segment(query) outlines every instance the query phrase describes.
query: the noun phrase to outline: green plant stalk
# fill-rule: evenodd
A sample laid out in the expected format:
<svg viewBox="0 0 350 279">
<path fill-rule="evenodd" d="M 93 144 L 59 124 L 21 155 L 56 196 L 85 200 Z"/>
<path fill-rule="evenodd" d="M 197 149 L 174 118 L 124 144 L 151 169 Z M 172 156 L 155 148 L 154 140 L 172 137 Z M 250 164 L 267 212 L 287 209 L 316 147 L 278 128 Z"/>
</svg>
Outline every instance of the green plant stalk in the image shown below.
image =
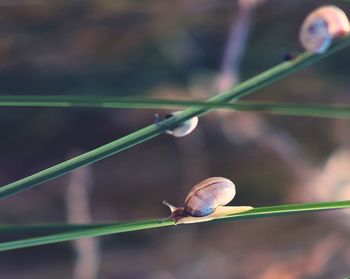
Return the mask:
<svg viewBox="0 0 350 279">
<path fill-rule="evenodd" d="M 113 97 L 113 98 L 94 96 L 0 96 L 0 106 L 11 107 L 79 107 L 102 108 L 118 108 L 141 109 L 163 109 L 186 108 L 192 106 L 199 106 L 211 109 L 228 109 L 236 111 L 240 111 L 259 112 L 273 114 L 299 116 L 324 117 L 327 118 L 339 118 L 350 119 L 350 106 L 342 105 L 307 105 L 283 103 L 253 102 L 249 101 L 232 103 L 228 103 L 206 102 L 202 100 L 186 100 L 166 99 Z"/>
<path fill-rule="evenodd" d="M 17 234 L 44 234 L 72 231 L 84 229 L 88 229 L 101 227 L 105 227 L 111 225 L 115 225 L 123 223 L 121 222 L 117 223 L 88 223 L 84 224 L 66 223 L 50 223 L 28 224 L 12 224 L 4 223 L 0 224 L 0 235 L 6 235 L 13 236 Z"/>
<path fill-rule="evenodd" d="M 236 110 L 243 111 L 250 111 L 266 113 L 270 114 L 283 115 L 295 116 L 318 117 L 328 118 L 343 119 L 350 119 L 350 106 L 334 105 L 298 105 L 283 103 L 249 103 L 241 105 L 243 106 Z"/>
<path fill-rule="evenodd" d="M 162 122 L 162 126 L 153 124 L 139 130 L 119 139 L 76 157 L 51 167 L 29 176 L 6 185 L 0 188 L 0 198 L 4 198 L 30 188 L 47 181 L 63 175 L 69 172 L 107 157 L 150 139 L 165 132 L 167 129 L 171 129 L 183 122 L 190 119 L 195 116 L 200 116 L 213 110 L 203 106 L 195 106 L 187 109 L 182 112 L 175 117 L 170 118 Z M 315 55 L 308 53 L 300 54 L 295 60 L 284 62 L 246 81 L 239 84 L 235 87 L 214 97 L 210 98 L 207 102 L 229 103 L 237 100 L 271 84 L 304 68 L 320 60 L 325 57 L 350 45 L 350 35 L 347 35 L 335 43 L 326 53 L 319 55 Z"/>
<path fill-rule="evenodd" d="M 105 225 L 101 224 L 72 225 L 64 224 L 60 226 L 70 226 L 66 232 L 30 238 L 6 242 L 0 243 L 0 251 L 10 250 L 41 245 L 73 240 L 85 237 L 94 237 L 113 234 L 156 228 L 175 225 L 174 220 L 168 220 L 161 223 L 157 220 L 149 220 L 126 223 L 109 224 Z M 245 219 L 267 217 L 271 217 L 289 214 L 302 213 L 316 211 L 340 209 L 350 208 L 350 200 L 345 201 L 328 202 L 316 203 L 294 204 L 255 208 L 249 211 L 233 215 L 225 216 L 215 219 L 214 221 L 218 220 L 231 221 Z M 37 231 L 41 229 L 48 229 L 48 225 L 37 225 Z M 27 230 L 26 226 L 17 226 L 17 230 Z M 34 229 L 36 225 L 29 225 L 29 229 Z M 0 234 L 2 226 L 6 233 L 6 226 L 2 225 L 0 228 Z M 59 224 L 52 225 L 57 229 Z"/>
</svg>

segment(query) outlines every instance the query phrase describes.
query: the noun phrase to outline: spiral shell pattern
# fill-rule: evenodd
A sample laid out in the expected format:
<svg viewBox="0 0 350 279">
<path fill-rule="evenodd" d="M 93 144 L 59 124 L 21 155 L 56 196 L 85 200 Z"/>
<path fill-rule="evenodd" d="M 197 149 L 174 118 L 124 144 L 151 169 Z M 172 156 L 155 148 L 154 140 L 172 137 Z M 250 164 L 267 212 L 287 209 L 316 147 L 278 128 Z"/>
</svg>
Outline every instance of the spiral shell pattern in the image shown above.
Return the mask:
<svg viewBox="0 0 350 279">
<path fill-rule="evenodd" d="M 300 41 L 303 47 L 307 50 L 313 53 L 324 53 L 330 46 L 332 42 L 335 38 L 342 37 L 350 31 L 350 26 L 349 21 L 346 15 L 342 10 L 335 6 L 331 5 L 327 5 L 318 8 L 309 14 L 304 21 L 301 28 L 300 33 Z"/>
<path fill-rule="evenodd" d="M 186 198 L 184 210 L 189 216 L 199 217 L 208 215 L 214 212 L 217 207 L 228 204 L 234 197 L 236 193 L 236 191 L 234 183 L 228 179 L 221 177 L 212 177 L 201 182 L 194 186 L 194 187 L 191 191 Z"/>
</svg>

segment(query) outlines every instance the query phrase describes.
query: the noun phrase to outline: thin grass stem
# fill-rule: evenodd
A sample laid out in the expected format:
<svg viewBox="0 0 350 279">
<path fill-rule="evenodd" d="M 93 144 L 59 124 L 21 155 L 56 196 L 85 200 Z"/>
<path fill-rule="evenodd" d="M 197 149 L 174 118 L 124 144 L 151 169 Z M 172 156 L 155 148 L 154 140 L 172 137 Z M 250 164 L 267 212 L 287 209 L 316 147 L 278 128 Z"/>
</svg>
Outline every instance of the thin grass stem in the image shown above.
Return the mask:
<svg viewBox="0 0 350 279">
<path fill-rule="evenodd" d="M 166 99 L 142 98 L 125 98 L 115 97 L 111 98 L 105 97 L 81 96 L 49 96 L 0 96 L 0 106 L 7 107 L 65 107 L 112 108 L 143 109 L 170 109 L 187 108 L 191 106 L 199 106 L 211 109 L 224 109 L 236 111 L 258 112 L 270 114 L 314 117 L 337 118 L 350 119 L 350 106 L 344 105 L 339 105 L 311 104 L 309 105 L 286 103 L 252 102 L 253 101 L 241 101 L 234 103 L 223 103 L 207 102 L 204 100 L 188 100 Z"/>
<path fill-rule="evenodd" d="M 171 129 L 183 122 L 190 119 L 195 116 L 200 116 L 209 112 L 213 109 L 202 106 L 195 106 L 187 109 L 172 118 L 167 119 L 160 125 L 153 124 L 139 130 L 119 139 L 88 152 L 24 178 L 8 184 L 0 188 L 0 198 L 5 198 L 21 191 L 29 189 L 44 182 L 63 175 L 71 171 L 105 158 L 129 148 L 137 144 L 141 143 L 161 134 L 166 130 Z M 210 98 L 207 102 L 227 103 L 235 101 L 284 78 L 311 65 L 327 56 L 340 50 L 350 45 L 350 34 L 337 41 L 326 53 L 320 55 L 316 55 L 306 52 L 300 55 L 292 61 L 286 61 L 239 84 L 235 87 L 214 97 Z"/>
<path fill-rule="evenodd" d="M 75 225 L 71 224 L 35 225 L 0 225 L 0 234 L 11 232 L 39 232 L 51 229 L 58 231 L 66 230 L 67 231 L 41 236 L 0 243 L 0 251 L 10 250 L 41 245 L 61 242 L 73 240 L 85 237 L 94 237 L 113 234 L 157 228 L 175 225 L 174 220 L 168 220 L 161 222 L 159 218 L 155 220 L 146 220 L 133 222 L 112 224 L 84 224 Z M 315 203 L 293 204 L 255 208 L 249 211 L 233 215 L 219 217 L 212 221 L 231 221 L 256 218 L 268 217 L 272 217 L 291 214 L 330 210 L 350 208 L 350 200 L 344 201 L 327 202 Z"/>
</svg>

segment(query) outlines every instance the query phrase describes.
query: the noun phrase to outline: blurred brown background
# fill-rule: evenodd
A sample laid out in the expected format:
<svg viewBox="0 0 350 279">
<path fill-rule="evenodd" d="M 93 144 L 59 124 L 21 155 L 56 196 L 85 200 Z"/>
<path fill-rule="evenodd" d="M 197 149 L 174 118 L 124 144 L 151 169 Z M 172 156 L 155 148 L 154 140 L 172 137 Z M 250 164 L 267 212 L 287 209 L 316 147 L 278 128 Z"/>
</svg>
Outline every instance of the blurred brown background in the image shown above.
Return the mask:
<svg viewBox="0 0 350 279">
<path fill-rule="evenodd" d="M 194 98 L 212 95 L 224 88 L 252 76 L 281 62 L 285 53 L 302 51 L 298 41 L 298 30 L 306 14 L 321 4 L 336 4 L 350 16 L 350 3 L 346 1 L 253 1 L 203 0 L 169 1 L 164 0 L 134 1 L 88 0 L 82 1 L 0 0 L 0 86 L 2 95 L 61 95 L 148 96 L 170 98 Z M 350 157 L 349 153 L 350 127 L 348 121 L 317 118 L 274 116 L 261 114 L 219 111 L 201 118 L 197 129 L 188 137 L 177 139 L 164 135 L 94 164 L 78 177 L 67 175 L 1 201 L 1 223 L 65 222 L 69 219 L 78 222 L 106 222 L 165 217 L 170 212 L 160 203 L 164 199 L 181 206 L 188 191 L 198 182 L 210 176 L 223 176 L 233 180 L 238 192 L 233 204 L 258 206 L 293 203 L 350 199 Z M 265 219 L 180 226 L 99 238 L 100 243 L 65 243 L 0 253 L 0 278 L 73 278 L 78 279 L 101 278 L 270 278 L 343 278 L 350 275 L 349 212 L 345 210 L 332 213 L 320 213 Z M 153 122 L 155 113 L 166 111 L 68 108 L 0 108 L 0 185 L 6 184 L 114 140 Z M 350 49 L 346 49 L 309 68 L 255 93 L 246 99 L 298 103 L 349 104 L 349 61 Z M 86 261 L 96 269 L 84 275 L 75 272 L 82 254 L 92 256 Z M 75 194 L 83 205 L 75 211 L 69 207 L 69 198 Z M 69 192 L 72 183 L 89 188 L 84 192 Z M 91 247 L 83 254 L 78 245 Z"/>
</svg>

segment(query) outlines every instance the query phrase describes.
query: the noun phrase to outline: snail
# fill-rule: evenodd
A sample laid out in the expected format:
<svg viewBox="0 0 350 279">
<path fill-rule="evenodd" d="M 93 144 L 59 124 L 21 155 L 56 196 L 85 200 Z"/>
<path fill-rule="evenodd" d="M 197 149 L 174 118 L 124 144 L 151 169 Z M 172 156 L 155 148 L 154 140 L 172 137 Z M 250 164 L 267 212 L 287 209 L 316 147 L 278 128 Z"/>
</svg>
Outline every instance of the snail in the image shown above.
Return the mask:
<svg viewBox="0 0 350 279">
<path fill-rule="evenodd" d="M 333 40 L 336 38 L 342 37 L 350 31 L 350 26 L 349 21 L 346 15 L 342 10 L 335 6 L 331 5 L 327 5 L 318 8 L 309 14 L 304 21 L 301 28 L 299 38 L 302 46 L 307 50 L 313 53 L 320 54 L 325 52 L 330 46 Z"/>
<path fill-rule="evenodd" d="M 176 207 L 165 201 L 162 202 L 169 207 L 171 211 L 171 215 L 167 218 L 162 220 L 161 222 L 169 219 L 174 219 L 176 224 L 192 223 L 208 221 L 214 219 L 250 210 L 254 207 L 248 206 L 224 206 L 227 204 L 234 198 L 236 191 L 234 183 L 229 179 L 221 177 L 211 177 L 195 185 L 186 198 L 184 207 Z"/>
<path fill-rule="evenodd" d="M 198 123 L 198 117 L 192 117 L 192 118 L 182 123 L 178 126 L 170 130 L 170 129 L 165 131 L 166 134 L 171 135 L 175 137 L 182 137 L 187 135 L 191 133 L 196 127 Z M 181 113 L 181 111 L 177 111 L 166 115 L 165 118 L 166 119 L 175 116 L 180 113 Z M 155 124 L 157 125 L 161 125 L 161 120 L 157 114 L 156 115 Z"/>
</svg>

